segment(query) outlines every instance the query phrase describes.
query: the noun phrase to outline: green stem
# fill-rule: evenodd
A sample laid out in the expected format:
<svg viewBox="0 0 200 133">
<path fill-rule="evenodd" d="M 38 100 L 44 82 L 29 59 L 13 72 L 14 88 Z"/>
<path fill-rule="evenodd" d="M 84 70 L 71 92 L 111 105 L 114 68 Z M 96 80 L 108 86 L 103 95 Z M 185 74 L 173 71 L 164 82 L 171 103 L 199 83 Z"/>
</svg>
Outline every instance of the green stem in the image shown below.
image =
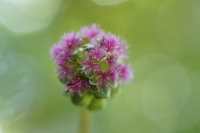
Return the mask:
<svg viewBox="0 0 200 133">
<path fill-rule="evenodd" d="M 90 118 L 90 113 L 86 108 L 82 108 L 81 115 L 80 127 L 80 131 L 78 132 L 83 133 L 89 133 Z"/>
</svg>

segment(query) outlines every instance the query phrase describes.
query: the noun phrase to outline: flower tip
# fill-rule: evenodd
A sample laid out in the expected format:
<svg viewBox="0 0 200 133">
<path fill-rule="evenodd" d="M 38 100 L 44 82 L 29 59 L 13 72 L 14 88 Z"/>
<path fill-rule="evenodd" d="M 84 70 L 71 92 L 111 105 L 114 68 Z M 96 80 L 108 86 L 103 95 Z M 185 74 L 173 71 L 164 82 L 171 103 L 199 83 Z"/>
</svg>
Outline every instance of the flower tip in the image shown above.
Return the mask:
<svg viewBox="0 0 200 133">
<path fill-rule="evenodd" d="M 134 77 L 134 76 L 132 72 L 131 65 L 129 64 L 124 64 L 126 65 L 121 66 L 120 71 L 120 76 L 123 81 L 130 82 Z"/>
<path fill-rule="evenodd" d="M 100 28 L 100 26 L 94 23 L 90 26 L 91 27 L 86 26 L 82 28 L 81 27 L 81 32 L 83 36 L 90 40 L 94 39 L 95 37 L 98 38 L 100 37 L 103 32 Z"/>
</svg>

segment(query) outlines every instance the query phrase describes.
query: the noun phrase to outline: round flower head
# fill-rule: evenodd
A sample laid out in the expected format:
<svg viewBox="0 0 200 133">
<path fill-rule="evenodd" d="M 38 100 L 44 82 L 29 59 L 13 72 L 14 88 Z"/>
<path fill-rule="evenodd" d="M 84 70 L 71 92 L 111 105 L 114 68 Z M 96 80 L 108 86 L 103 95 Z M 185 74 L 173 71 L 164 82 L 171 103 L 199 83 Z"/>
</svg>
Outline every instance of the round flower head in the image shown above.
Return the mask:
<svg viewBox="0 0 200 133">
<path fill-rule="evenodd" d="M 106 33 L 95 24 L 91 25 L 93 26 L 87 27 L 83 27 L 80 31 L 76 33 L 72 32 L 63 35 L 58 43 L 54 45 L 50 51 L 52 58 L 59 68 L 55 69 L 59 76 L 59 78 L 65 86 L 65 90 L 71 97 L 73 103 L 79 105 L 87 107 L 91 110 L 98 109 L 102 108 L 103 104 L 99 104 L 102 99 L 109 98 L 120 89 L 119 87 L 124 83 L 132 80 L 133 76 L 131 68 L 130 63 L 125 63 L 127 58 L 126 52 L 127 48 L 125 41 L 111 33 Z"/>
</svg>

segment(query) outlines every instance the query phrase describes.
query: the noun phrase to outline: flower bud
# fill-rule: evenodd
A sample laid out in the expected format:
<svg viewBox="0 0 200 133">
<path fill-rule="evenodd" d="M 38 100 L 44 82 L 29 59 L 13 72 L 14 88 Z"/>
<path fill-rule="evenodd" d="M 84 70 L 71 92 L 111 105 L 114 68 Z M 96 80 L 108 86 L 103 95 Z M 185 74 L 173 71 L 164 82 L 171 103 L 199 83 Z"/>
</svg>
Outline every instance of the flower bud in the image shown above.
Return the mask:
<svg viewBox="0 0 200 133">
<path fill-rule="evenodd" d="M 103 98 L 99 99 L 94 97 L 91 102 L 87 108 L 90 110 L 95 111 L 93 110 L 98 110 L 104 108 L 106 106 L 107 100 Z"/>
<path fill-rule="evenodd" d="M 76 93 L 73 95 L 71 95 L 71 100 L 73 104 L 84 107 L 87 107 L 90 103 L 93 97 L 92 95 L 88 93 L 82 96 L 81 96 Z"/>
</svg>

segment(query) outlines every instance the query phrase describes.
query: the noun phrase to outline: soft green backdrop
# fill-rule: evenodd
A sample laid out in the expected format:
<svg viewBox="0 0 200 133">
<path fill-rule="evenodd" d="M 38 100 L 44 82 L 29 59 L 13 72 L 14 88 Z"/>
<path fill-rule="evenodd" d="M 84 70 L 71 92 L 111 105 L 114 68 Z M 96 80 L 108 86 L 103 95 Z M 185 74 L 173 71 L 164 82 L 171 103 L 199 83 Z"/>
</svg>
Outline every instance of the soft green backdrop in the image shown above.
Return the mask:
<svg viewBox="0 0 200 133">
<path fill-rule="evenodd" d="M 80 108 L 73 106 L 68 97 L 64 95 L 62 86 L 57 79 L 57 75 L 54 72 L 55 66 L 49 54 L 49 50 L 54 43 L 56 43 L 64 32 L 75 31 L 79 30 L 82 26 L 94 23 L 100 24 L 102 28 L 125 38 L 129 44 L 129 59 L 134 70 L 134 81 L 123 87 L 123 94 L 113 99 L 109 99 L 107 107 L 103 110 L 92 113 L 91 129 L 91 133 L 200 133 L 200 0 L 8 0 L 0 0 L 0 133 L 77 133 L 79 126 Z"/>
</svg>

